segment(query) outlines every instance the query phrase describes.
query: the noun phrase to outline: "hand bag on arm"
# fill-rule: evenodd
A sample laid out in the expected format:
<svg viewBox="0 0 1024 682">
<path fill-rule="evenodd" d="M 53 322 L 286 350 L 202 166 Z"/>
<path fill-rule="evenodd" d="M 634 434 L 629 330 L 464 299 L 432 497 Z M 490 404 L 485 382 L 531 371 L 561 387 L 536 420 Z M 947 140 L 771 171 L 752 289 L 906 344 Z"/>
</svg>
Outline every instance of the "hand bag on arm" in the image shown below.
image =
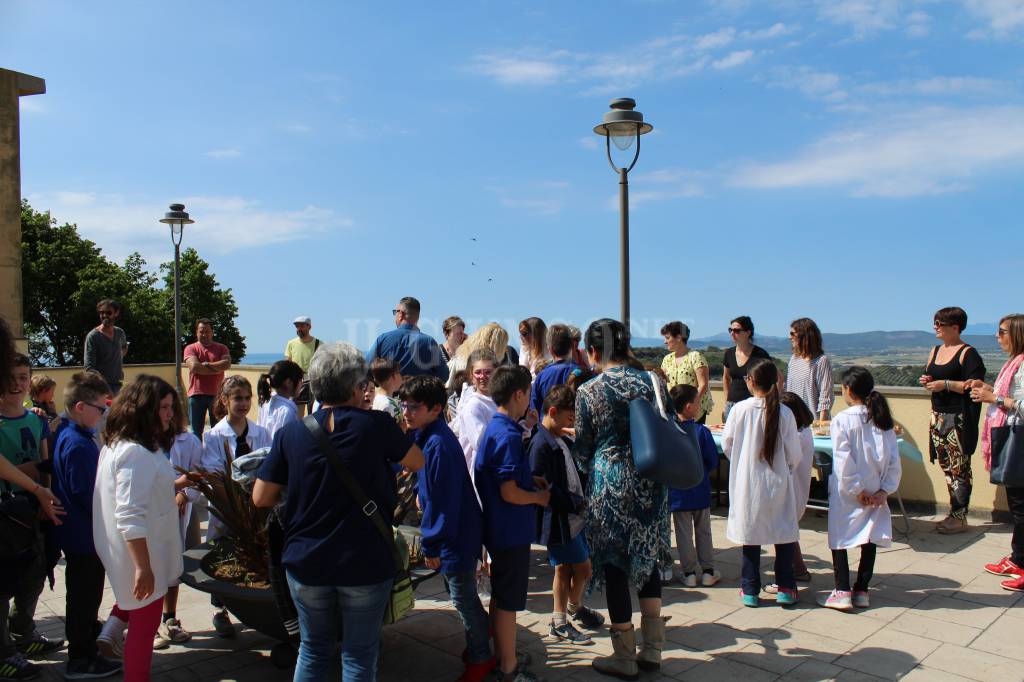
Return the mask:
<svg viewBox="0 0 1024 682">
<path fill-rule="evenodd" d="M 990 481 L 994 484 L 1012 487 L 1024 487 L 1024 424 L 1007 425 L 991 427 L 991 464 Z"/>
<path fill-rule="evenodd" d="M 639 474 L 644 477 L 672 488 L 683 490 L 699 485 L 704 479 L 704 465 L 696 432 L 693 426 L 685 426 L 669 416 L 663 402 L 660 379 L 651 371 L 650 376 L 653 383 L 658 412 L 650 401 L 642 398 L 633 399 L 629 404 L 631 440 L 634 464 Z"/>
<path fill-rule="evenodd" d="M 409 553 L 407 544 L 403 536 L 386 522 L 374 501 L 367 497 L 362 488 L 342 461 L 336 449 L 321 426 L 311 414 L 303 418 L 303 423 L 317 442 L 322 453 L 331 465 L 347 492 L 352 498 L 356 507 L 379 532 L 390 547 L 395 566 L 395 577 L 388 604 L 385 611 L 384 624 L 392 624 L 402 618 L 415 604 L 414 590 L 408 568 L 409 564 Z"/>
</svg>

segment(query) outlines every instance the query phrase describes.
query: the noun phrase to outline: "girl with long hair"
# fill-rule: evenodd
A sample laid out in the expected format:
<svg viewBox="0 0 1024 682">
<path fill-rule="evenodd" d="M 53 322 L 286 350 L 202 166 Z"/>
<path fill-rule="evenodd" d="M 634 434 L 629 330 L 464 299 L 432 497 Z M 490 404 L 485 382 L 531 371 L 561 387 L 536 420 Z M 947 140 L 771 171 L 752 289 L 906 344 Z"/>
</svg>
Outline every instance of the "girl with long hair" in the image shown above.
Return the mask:
<svg viewBox="0 0 1024 682">
<path fill-rule="evenodd" d="M 261 374 L 257 383 L 257 392 L 259 404 L 258 424 L 268 431 L 271 437 L 283 426 L 299 419 L 295 398 L 303 379 L 303 371 L 298 364 L 289 360 L 279 360 L 272 365 L 269 372 Z"/>
<path fill-rule="evenodd" d="M 804 458 L 792 410 L 781 404 L 777 386 L 777 369 L 771 361 L 759 359 L 749 369 L 745 378 L 752 397 L 733 405 L 723 435 L 722 450 L 730 461 L 729 494 L 730 503 L 726 533 L 729 540 L 742 546 L 742 604 L 756 608 L 760 589 L 760 553 L 762 545 L 775 545 L 775 580 L 777 587 L 776 602 L 782 605 L 795 605 L 798 595 L 794 573 L 794 552 L 799 535 L 796 507 L 796 493 L 792 473 Z"/>
<path fill-rule="evenodd" d="M 547 325 L 540 317 L 529 317 L 520 322 L 518 328 L 521 344 L 522 352 L 520 353 L 519 364 L 528 368 L 533 376 L 551 359 L 547 347 Z"/>
<path fill-rule="evenodd" d="M 865 608 L 869 606 L 868 585 L 872 576 L 878 546 L 887 547 L 891 545 L 892 527 L 887 497 L 898 489 L 901 476 L 901 467 L 893 418 L 886 399 L 874 389 L 874 380 L 869 370 L 858 365 L 847 369 L 842 375 L 843 398 L 850 407 L 836 416 L 831 425 L 831 435 L 833 446 L 833 470 L 829 480 L 828 538 L 833 560 L 835 588 L 821 603 L 824 607 L 847 611 L 854 607 Z M 861 547 L 861 556 L 856 579 L 851 592 L 849 563 L 847 549 Z"/>
</svg>

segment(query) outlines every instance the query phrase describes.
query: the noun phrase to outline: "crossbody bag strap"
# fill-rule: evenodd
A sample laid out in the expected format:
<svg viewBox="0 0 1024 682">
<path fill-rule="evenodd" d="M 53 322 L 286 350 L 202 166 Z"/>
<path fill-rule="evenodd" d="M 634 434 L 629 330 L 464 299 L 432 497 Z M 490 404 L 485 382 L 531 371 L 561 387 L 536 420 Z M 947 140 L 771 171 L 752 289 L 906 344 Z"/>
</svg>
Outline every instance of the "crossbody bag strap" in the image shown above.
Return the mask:
<svg viewBox="0 0 1024 682">
<path fill-rule="evenodd" d="M 374 526 L 385 540 L 390 548 L 397 571 L 404 570 L 404 562 L 399 553 L 393 534 L 375 502 L 366 496 L 362 488 L 349 470 L 343 463 L 336 449 L 324 430 L 312 415 L 308 415 L 301 420 L 316 441 L 321 452 L 332 466 L 339 479 L 362 513 Z"/>
</svg>

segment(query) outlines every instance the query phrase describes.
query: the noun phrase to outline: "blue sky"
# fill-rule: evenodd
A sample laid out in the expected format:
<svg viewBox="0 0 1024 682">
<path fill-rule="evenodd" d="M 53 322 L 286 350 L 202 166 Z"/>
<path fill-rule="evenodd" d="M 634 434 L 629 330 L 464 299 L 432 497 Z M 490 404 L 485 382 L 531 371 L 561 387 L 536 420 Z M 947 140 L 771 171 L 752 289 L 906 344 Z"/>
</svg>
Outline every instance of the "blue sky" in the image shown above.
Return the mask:
<svg viewBox="0 0 1024 682">
<path fill-rule="evenodd" d="M 420 297 L 428 322 L 458 313 L 473 325 L 493 319 L 512 325 L 528 315 L 580 323 L 619 311 L 617 180 L 604 158 L 603 142 L 591 132 L 613 97 L 631 96 L 656 130 L 645 138 L 631 181 L 632 312 L 637 336 L 654 336 L 665 320 L 686 319 L 697 337 L 716 334 L 736 315 L 750 314 L 761 332 L 782 335 L 793 317 L 812 316 L 826 332 L 927 328 L 937 307 L 961 304 L 975 321 L 991 322 L 1017 306 L 1012 284 L 1021 270 L 1021 181 L 1024 176 L 1024 0 L 783 0 L 399 3 L 311 2 L 64 2 L 5 0 L 0 6 L 0 65 L 46 78 L 47 95 L 22 99 L 22 191 L 36 208 L 73 223 L 116 259 L 139 249 L 153 265 L 171 256 L 169 238 L 156 221 L 171 201 L 184 201 L 197 222 L 185 235 L 238 297 L 241 329 L 252 352 L 279 350 L 290 335 L 294 315 L 311 314 L 317 336 L 366 344 L 368 335 L 390 325 L 390 310 L 403 294 Z"/>
</svg>

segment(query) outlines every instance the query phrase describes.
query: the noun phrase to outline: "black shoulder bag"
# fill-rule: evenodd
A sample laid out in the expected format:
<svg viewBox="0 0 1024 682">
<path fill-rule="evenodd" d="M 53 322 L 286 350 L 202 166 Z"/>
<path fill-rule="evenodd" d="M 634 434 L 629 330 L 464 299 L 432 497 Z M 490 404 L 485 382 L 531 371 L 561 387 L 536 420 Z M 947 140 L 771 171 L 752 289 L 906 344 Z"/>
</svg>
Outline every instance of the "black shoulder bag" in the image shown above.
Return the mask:
<svg viewBox="0 0 1024 682">
<path fill-rule="evenodd" d="M 415 603 L 414 590 L 408 568 L 409 562 L 409 552 L 403 536 L 390 527 L 381 514 L 376 503 L 366 496 L 361 486 L 341 460 L 340 456 L 324 430 L 311 414 L 303 418 L 303 423 L 316 441 L 322 453 L 331 465 L 342 484 L 364 516 L 376 528 L 390 548 L 394 560 L 396 573 L 388 605 L 385 612 L 384 623 L 389 624 L 396 622 L 412 609 Z"/>
</svg>

